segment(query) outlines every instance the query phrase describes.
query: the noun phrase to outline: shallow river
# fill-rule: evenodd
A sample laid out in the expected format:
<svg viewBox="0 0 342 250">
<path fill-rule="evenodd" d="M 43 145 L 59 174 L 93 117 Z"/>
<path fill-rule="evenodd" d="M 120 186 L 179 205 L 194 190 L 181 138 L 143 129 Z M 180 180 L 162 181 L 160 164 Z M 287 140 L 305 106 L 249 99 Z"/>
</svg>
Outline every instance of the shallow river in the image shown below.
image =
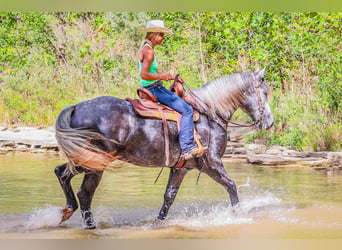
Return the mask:
<svg viewBox="0 0 342 250">
<path fill-rule="evenodd" d="M 0 155 L 0 239 L 26 238 L 41 239 L 45 238 L 58 239 L 108 238 L 112 239 L 151 238 L 222 238 L 226 239 L 247 238 L 342 238 L 342 173 L 337 171 L 313 170 L 307 167 L 283 166 L 268 167 L 245 164 L 225 163 L 225 168 L 237 185 L 240 203 L 236 213 L 232 212 L 228 196 L 224 188 L 202 173 L 197 185 L 198 170 L 191 171 L 186 177 L 166 220 L 162 222 L 155 221 L 162 203 L 169 170 L 165 168 L 156 185 L 154 182 L 161 168 L 146 168 L 130 166 L 106 172 L 95 194 L 93 202 L 93 212 L 98 228 L 94 230 L 83 230 L 80 212 L 76 211 L 68 221 L 59 224 L 60 217 L 59 210 L 65 203 L 64 196 L 53 171 L 56 166 L 64 162 L 58 155 L 42 156 L 24 153 Z M 78 175 L 71 181 L 76 193 L 84 175 Z"/>
</svg>

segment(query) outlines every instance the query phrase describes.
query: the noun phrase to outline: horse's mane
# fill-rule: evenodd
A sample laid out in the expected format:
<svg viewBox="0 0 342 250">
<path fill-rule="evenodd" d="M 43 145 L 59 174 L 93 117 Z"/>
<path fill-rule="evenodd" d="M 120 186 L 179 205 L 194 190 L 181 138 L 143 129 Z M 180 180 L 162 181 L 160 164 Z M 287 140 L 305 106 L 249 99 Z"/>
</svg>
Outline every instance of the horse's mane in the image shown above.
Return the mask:
<svg viewBox="0 0 342 250">
<path fill-rule="evenodd" d="M 217 115 L 229 119 L 234 111 L 239 107 L 240 107 L 245 98 L 245 95 L 250 93 L 251 89 L 253 85 L 253 79 L 249 72 L 245 72 L 241 73 L 238 73 L 227 76 L 213 80 L 201 87 L 192 91 L 195 99 L 198 106 L 199 111 L 207 114 L 211 117 L 217 117 Z"/>
</svg>

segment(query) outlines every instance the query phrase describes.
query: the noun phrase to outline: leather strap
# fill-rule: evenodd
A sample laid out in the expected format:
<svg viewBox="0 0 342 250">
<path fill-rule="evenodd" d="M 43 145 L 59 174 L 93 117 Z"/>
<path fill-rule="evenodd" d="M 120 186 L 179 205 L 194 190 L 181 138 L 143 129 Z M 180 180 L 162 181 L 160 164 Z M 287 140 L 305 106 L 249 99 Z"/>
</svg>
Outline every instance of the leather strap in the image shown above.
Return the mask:
<svg viewBox="0 0 342 250">
<path fill-rule="evenodd" d="M 167 121 L 165 116 L 164 113 L 160 107 L 158 107 L 158 110 L 162 119 L 164 132 L 165 144 L 165 153 L 166 157 L 165 164 L 167 167 L 169 164 L 169 136 L 168 132 Z"/>
</svg>

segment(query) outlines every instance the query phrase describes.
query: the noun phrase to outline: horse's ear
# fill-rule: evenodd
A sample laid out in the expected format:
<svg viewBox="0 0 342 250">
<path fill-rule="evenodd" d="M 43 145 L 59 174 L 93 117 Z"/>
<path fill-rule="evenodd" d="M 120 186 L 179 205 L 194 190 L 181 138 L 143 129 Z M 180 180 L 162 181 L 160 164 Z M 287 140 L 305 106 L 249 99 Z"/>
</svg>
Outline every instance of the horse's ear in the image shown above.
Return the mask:
<svg viewBox="0 0 342 250">
<path fill-rule="evenodd" d="M 257 72 L 257 78 L 260 79 L 264 78 L 264 77 L 266 70 L 266 66 L 259 72 Z"/>
</svg>

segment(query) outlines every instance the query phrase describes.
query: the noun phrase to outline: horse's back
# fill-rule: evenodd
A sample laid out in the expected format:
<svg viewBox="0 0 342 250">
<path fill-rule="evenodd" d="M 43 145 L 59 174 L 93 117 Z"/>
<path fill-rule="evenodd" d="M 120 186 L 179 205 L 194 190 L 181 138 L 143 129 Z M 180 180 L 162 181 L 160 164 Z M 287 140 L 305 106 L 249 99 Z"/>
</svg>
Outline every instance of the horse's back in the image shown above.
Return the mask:
<svg viewBox="0 0 342 250">
<path fill-rule="evenodd" d="M 117 115 L 121 115 L 121 120 L 123 115 L 132 115 L 133 110 L 129 102 L 115 97 L 109 96 L 102 96 L 96 98 L 84 101 L 80 103 L 75 106 L 75 110 L 73 116 L 71 120 L 71 127 L 76 128 L 92 128 L 96 129 L 106 124 L 114 124 L 118 119 Z"/>
</svg>

